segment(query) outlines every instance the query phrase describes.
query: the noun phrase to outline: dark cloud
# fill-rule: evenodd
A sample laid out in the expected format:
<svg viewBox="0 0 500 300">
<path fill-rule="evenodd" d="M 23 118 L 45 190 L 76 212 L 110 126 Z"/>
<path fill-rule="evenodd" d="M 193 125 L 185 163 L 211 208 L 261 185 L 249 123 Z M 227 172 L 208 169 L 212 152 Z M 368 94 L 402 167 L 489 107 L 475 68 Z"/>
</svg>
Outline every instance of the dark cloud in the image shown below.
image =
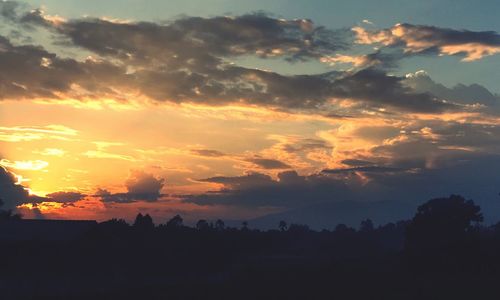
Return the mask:
<svg viewBox="0 0 500 300">
<path fill-rule="evenodd" d="M 292 143 L 287 143 L 282 146 L 282 150 L 283 150 L 288 153 L 308 152 L 311 151 L 320 149 L 321 150 L 331 150 L 332 147 L 327 141 L 319 139 L 304 138 L 306 139 L 301 139 Z"/>
<path fill-rule="evenodd" d="M 399 53 L 389 52 L 384 52 L 379 50 L 375 52 L 365 55 L 365 57 L 367 61 L 366 65 L 369 67 L 371 66 L 382 69 L 393 69 L 397 67 L 400 59 L 401 59 L 401 55 Z"/>
<path fill-rule="evenodd" d="M 333 82 L 332 90 L 332 94 L 338 97 L 364 100 L 367 104 L 382 108 L 388 105 L 406 111 L 410 111 L 426 113 L 435 112 L 444 112 L 442 111 L 457 109 L 455 105 L 441 101 L 429 93 L 417 93 L 403 84 L 404 77 L 390 76 L 382 71 L 374 69 L 365 69 L 337 80 Z"/>
<path fill-rule="evenodd" d="M 369 166 L 374 164 L 375 163 L 366 160 L 352 159 L 344 159 L 346 160 L 342 160 L 341 163 L 347 165 L 355 167 Z"/>
<path fill-rule="evenodd" d="M 226 154 L 222 152 L 217 150 L 207 149 L 193 149 L 189 151 L 194 154 L 199 156 L 210 157 L 222 157 L 226 156 Z"/>
<path fill-rule="evenodd" d="M 341 174 L 357 172 L 370 173 L 394 173 L 404 171 L 406 171 L 399 168 L 380 166 L 358 166 L 356 167 L 348 168 L 332 169 L 328 169 L 322 170 L 322 173 L 331 174 Z"/>
<path fill-rule="evenodd" d="M 245 160 L 252 163 L 263 169 L 287 169 L 291 168 L 289 165 L 281 161 L 275 159 L 257 158 L 252 158 Z"/>
<path fill-rule="evenodd" d="M 46 195 L 47 199 L 47 201 L 53 202 L 64 203 L 71 203 L 79 201 L 84 199 L 87 195 L 83 194 L 79 192 L 74 192 L 61 191 L 52 193 Z"/>
<path fill-rule="evenodd" d="M 238 188 L 253 188 L 270 185 L 273 181 L 271 177 L 267 175 L 259 173 L 249 173 L 242 176 L 232 177 L 228 177 L 220 176 L 197 180 L 200 182 L 207 182 L 223 184 L 226 187 L 235 189 Z"/>
<path fill-rule="evenodd" d="M 144 95 L 157 101 L 202 103 L 212 105 L 223 105 L 237 102 L 287 110 L 326 110 L 332 98 L 347 98 L 373 108 L 390 106 L 394 110 L 425 112 L 438 112 L 456 108 L 452 105 L 441 102 L 429 93 L 416 93 L 401 83 L 402 78 L 388 75 L 380 70 L 368 69 L 353 73 L 332 72 L 313 75 L 284 75 L 273 72 L 241 67 L 228 62 L 235 56 L 251 56 L 265 58 L 276 57 L 292 61 L 298 60 L 319 59 L 350 47 L 351 39 L 349 30 L 332 31 L 320 26 L 316 26 L 309 20 L 282 20 L 263 14 L 254 14 L 231 17 L 214 17 L 210 18 L 186 17 L 167 23 L 135 22 L 116 22 L 92 18 L 57 21 L 36 9 L 19 16 L 10 17 L 20 23 L 47 27 L 57 35 L 59 46 L 77 46 L 95 53 L 101 58 L 82 61 L 61 58 L 38 47 L 30 46 L 14 46 L 3 37 L 1 47 L 6 49 L 0 55 L 1 94 L 2 98 L 36 97 L 59 98 L 61 93 L 70 93 L 73 98 L 82 99 L 109 96 L 121 99 L 120 91 Z M 390 62 L 389 55 L 381 52 L 367 55 L 369 59 Z M 60 42 L 66 38 L 66 44 Z"/>
<path fill-rule="evenodd" d="M 153 175 L 138 171 L 134 171 L 125 183 L 127 190 L 125 193 L 112 193 L 104 189 L 99 189 L 94 196 L 99 198 L 106 203 L 131 203 L 141 201 L 150 202 L 154 202 L 162 197 L 161 191 L 165 183 L 164 179 L 154 177 Z"/>
<path fill-rule="evenodd" d="M 21 185 L 17 183 L 18 181 L 14 174 L 8 171 L 4 168 L 0 166 L 0 197 L 3 202 L 3 208 L 10 209 L 15 209 L 19 205 L 29 203 L 37 203 L 41 202 L 45 200 L 45 198 L 32 195 L 29 194 L 28 190 Z"/>
<path fill-rule="evenodd" d="M 308 176 L 300 176 L 294 171 L 288 171 L 278 174 L 278 180 L 274 180 L 267 175 L 259 173 L 253 173 L 241 176 L 233 177 L 216 177 L 204 179 L 199 181 L 224 184 L 224 188 L 220 191 L 207 193 L 200 195 L 192 195 L 184 197 L 184 201 L 201 205 L 221 205 L 255 207 L 294 207 L 307 205 L 315 203 L 334 200 L 338 197 L 345 198 L 347 188 L 343 182 L 320 174 Z"/>
<path fill-rule="evenodd" d="M 135 62 L 152 62 L 158 60 L 164 63 L 192 59 L 196 61 L 221 57 L 248 55 L 255 55 L 261 57 L 284 57 L 290 60 L 304 59 L 312 57 L 318 57 L 346 47 L 345 42 L 340 34 L 315 25 L 308 19 L 287 20 L 277 19 L 261 13 L 231 17 L 214 17 L 210 18 L 192 17 L 181 18 L 167 24 L 162 24 L 145 22 L 133 23 L 117 23 L 99 19 L 91 19 L 71 20 L 54 27 L 56 31 L 68 37 L 74 44 L 88 49 L 102 55 L 109 55 Z M 39 23 L 47 25 L 46 21 L 42 16 L 31 19 Z"/>
<path fill-rule="evenodd" d="M 23 46 L 14 46 L 7 38 L 0 36 L 0 77 L 0 99 L 38 98 L 55 99 L 61 98 L 60 93 L 70 92 L 76 85 L 88 94 L 114 94 L 107 84 L 112 84 L 125 79 L 125 71 L 115 65 L 104 62 L 96 62 L 89 60 L 81 62 L 71 59 L 64 59 L 46 51 L 40 47 L 27 45 Z"/>
</svg>

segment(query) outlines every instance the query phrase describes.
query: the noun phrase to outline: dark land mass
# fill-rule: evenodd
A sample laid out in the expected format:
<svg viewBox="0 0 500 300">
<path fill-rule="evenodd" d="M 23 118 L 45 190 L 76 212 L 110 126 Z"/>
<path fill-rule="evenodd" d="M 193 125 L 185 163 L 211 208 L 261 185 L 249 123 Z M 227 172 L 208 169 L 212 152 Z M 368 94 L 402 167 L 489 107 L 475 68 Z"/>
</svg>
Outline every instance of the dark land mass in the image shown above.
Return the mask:
<svg viewBox="0 0 500 300">
<path fill-rule="evenodd" d="M 275 230 L 262 231 L 253 229 L 246 223 L 239 228 L 227 228 L 221 219 L 213 222 L 200 220 L 194 228 L 184 226 L 181 217 L 177 216 L 156 227 L 149 216 L 140 214 L 133 225 L 116 219 L 100 223 L 89 221 L 24 220 L 7 211 L 0 212 L 0 299 L 290 299 L 500 299 L 500 225 L 484 226 L 480 207 L 459 196 L 453 195 L 446 198 L 433 199 L 420 206 L 412 219 L 375 227 L 368 218 L 356 229 L 340 224 L 334 230 L 312 231 L 307 225 L 278 223 Z"/>
</svg>

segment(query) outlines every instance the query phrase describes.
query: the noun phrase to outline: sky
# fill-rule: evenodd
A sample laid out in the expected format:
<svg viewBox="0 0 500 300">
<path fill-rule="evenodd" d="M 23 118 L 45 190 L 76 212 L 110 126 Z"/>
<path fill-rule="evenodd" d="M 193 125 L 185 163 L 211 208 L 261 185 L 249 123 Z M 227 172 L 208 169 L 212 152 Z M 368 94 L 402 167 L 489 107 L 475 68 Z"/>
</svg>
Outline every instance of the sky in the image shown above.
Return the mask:
<svg viewBox="0 0 500 300">
<path fill-rule="evenodd" d="M 16 210 L 28 218 L 97 219 L 124 218 L 131 221 L 138 212 L 149 213 L 160 224 L 178 213 L 192 222 L 198 219 L 253 220 L 257 223 L 276 218 L 323 227 L 373 216 L 378 223 L 405 218 L 423 200 L 458 193 L 479 202 L 488 221 L 499 219 L 500 154 L 500 38 L 499 1 L 283 1 L 125 1 L 32 1 L 0 1 L 0 196 L 6 208 Z"/>
</svg>

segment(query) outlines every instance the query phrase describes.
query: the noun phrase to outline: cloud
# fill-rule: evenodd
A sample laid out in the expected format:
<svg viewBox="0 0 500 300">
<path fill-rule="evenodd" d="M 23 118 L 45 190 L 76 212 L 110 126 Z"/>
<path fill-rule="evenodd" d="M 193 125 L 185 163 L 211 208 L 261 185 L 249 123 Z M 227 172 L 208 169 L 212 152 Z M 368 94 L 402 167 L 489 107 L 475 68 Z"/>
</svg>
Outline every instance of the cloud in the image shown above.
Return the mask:
<svg viewBox="0 0 500 300">
<path fill-rule="evenodd" d="M 368 126 L 361 126 L 346 134 L 351 138 L 357 141 L 371 139 L 366 146 L 354 148 L 345 146 L 337 150 L 336 156 L 343 158 L 340 163 L 347 166 L 346 170 L 355 172 L 357 168 L 362 168 L 366 171 L 372 168 L 381 166 L 410 171 L 416 171 L 426 169 L 435 169 L 444 168 L 462 161 L 468 161 L 477 159 L 483 156 L 487 157 L 500 151 L 500 141 L 496 138 L 500 133 L 500 126 L 491 124 L 473 123 L 465 123 L 458 121 L 424 120 L 426 121 L 413 121 L 403 125 L 401 123 L 381 128 L 382 133 L 378 133 L 375 129 Z"/>
<path fill-rule="evenodd" d="M 287 138 L 283 139 L 282 137 L 275 137 L 279 140 L 282 140 L 279 146 L 282 150 L 288 153 L 295 153 L 312 151 L 317 150 L 331 150 L 332 146 L 326 141 L 321 139 L 307 138 Z"/>
<path fill-rule="evenodd" d="M 347 55 L 336 54 L 335 56 L 329 56 L 323 57 L 319 60 L 324 63 L 327 63 L 333 66 L 337 64 L 351 64 L 355 67 L 370 67 L 375 65 L 379 63 L 376 61 L 370 60 L 368 56 L 366 55 L 353 56 Z"/>
<path fill-rule="evenodd" d="M 351 64 L 355 68 L 370 68 L 391 69 L 396 67 L 399 56 L 393 53 L 385 53 L 381 51 L 377 51 L 372 53 L 360 55 L 336 54 L 333 56 L 325 56 L 320 59 L 321 62 L 334 66 L 341 64 Z"/>
<path fill-rule="evenodd" d="M 332 91 L 332 95 L 343 98 L 359 99 L 365 101 L 367 105 L 383 108 L 388 105 L 404 111 L 409 111 L 427 113 L 436 113 L 448 110 L 455 110 L 459 108 L 456 105 L 442 101 L 429 93 L 417 93 L 403 84 L 404 77 L 391 76 L 382 71 L 374 69 L 365 69 L 339 79 L 333 82 Z"/>
<path fill-rule="evenodd" d="M 61 149 L 55 148 L 46 148 L 42 151 L 35 152 L 45 156 L 54 156 L 63 157 L 66 152 L 66 151 Z"/>
<path fill-rule="evenodd" d="M 356 227 L 361 220 L 368 218 L 379 224 L 383 224 L 409 218 L 414 214 L 416 208 L 421 204 L 430 199 L 455 193 L 461 194 L 472 199 L 481 206 L 487 223 L 496 222 L 500 205 L 498 198 L 498 187 L 500 182 L 495 173 L 500 167 L 500 158 L 497 154 L 487 156 L 477 156 L 473 159 L 462 160 L 458 159 L 455 163 L 444 168 L 436 169 L 423 169 L 416 172 L 400 172 L 395 176 L 391 176 L 383 172 L 369 173 L 349 177 L 349 181 L 355 181 L 357 177 L 367 175 L 371 176 L 371 180 L 362 185 L 354 185 L 345 193 L 338 191 L 329 198 L 325 198 L 320 202 L 311 201 L 305 206 L 298 206 L 288 205 L 284 211 L 277 214 L 271 214 L 249 222 L 253 226 L 267 228 L 273 227 L 281 220 L 308 224 L 316 229 L 333 228 L 341 222 Z M 316 196 L 311 192 L 310 197 Z M 471 178 L 470 174 L 475 174 Z"/>
<path fill-rule="evenodd" d="M 64 140 L 68 140 L 79 133 L 75 130 L 61 125 L 47 125 L 49 126 L 37 127 L 30 127 L 16 126 L 12 127 L 0 126 L 0 141 L 13 142 L 31 141 L 36 140 L 47 139 Z"/>
<path fill-rule="evenodd" d="M 24 187 L 21 183 L 21 181 L 15 174 L 0 166 L 0 198 L 4 204 L 2 208 L 9 209 L 18 210 L 28 215 L 36 217 L 43 217 L 38 205 L 45 202 L 54 202 L 63 204 L 64 206 L 71 205 L 76 202 L 85 199 L 86 195 L 80 192 L 74 191 L 59 191 L 48 194 L 43 197 L 30 193 L 28 188 Z M 24 203 L 34 205 L 28 209 L 27 207 L 21 207 Z"/>
<path fill-rule="evenodd" d="M 333 169 L 328 169 L 322 170 L 322 173 L 333 174 L 340 174 L 357 172 L 370 173 L 394 173 L 404 171 L 404 170 L 398 168 L 379 166 L 358 166 L 356 167 L 349 168 Z"/>
<path fill-rule="evenodd" d="M 3 1 L 1 2 L 0 3 L 0 16 L 10 21 L 16 21 L 16 20 L 19 16 L 19 14 L 28 9 L 27 5 L 24 4 L 19 2 L 13 1 Z"/>
<path fill-rule="evenodd" d="M 287 171 L 278 174 L 278 179 L 274 180 L 270 176 L 260 173 L 250 173 L 245 175 L 234 177 L 215 177 L 198 180 L 204 182 L 218 183 L 223 185 L 223 189 L 199 195 L 185 195 L 183 201 L 200 205 L 222 205 L 252 207 L 278 207 L 287 208 L 308 205 L 324 201 L 328 201 L 347 194 L 347 188 L 343 182 L 320 174 L 308 176 L 300 176 L 294 171 Z"/>
<path fill-rule="evenodd" d="M 401 169 L 380 167 L 359 167 L 343 170 L 335 170 L 309 175 L 299 175 L 294 171 L 281 172 L 276 180 L 262 174 L 256 173 L 233 177 L 220 177 L 208 178 L 201 181 L 223 184 L 223 188 L 218 191 L 207 192 L 200 195 L 185 195 L 183 201 L 203 206 L 223 205 L 231 207 L 262 208 L 278 208 L 284 211 L 280 218 L 300 222 L 311 222 L 321 228 L 339 223 L 329 218 L 338 218 L 342 216 L 357 224 L 362 218 L 371 217 L 380 218 L 382 222 L 396 221 L 407 216 L 418 204 L 435 197 L 456 193 L 471 197 L 483 207 L 485 211 L 490 211 L 487 218 L 493 219 L 500 206 L 497 201 L 499 180 L 495 173 L 500 167 L 500 156 L 495 155 L 458 155 L 445 166 L 438 168 Z M 344 211 L 344 206 L 362 208 L 362 216 L 354 214 L 356 218 L 346 218 L 351 214 Z M 300 213 L 300 211 L 313 211 L 314 215 Z M 385 213 L 379 209 L 381 204 Z"/>
<path fill-rule="evenodd" d="M 51 193 L 46 195 L 47 201 L 48 202 L 67 203 L 71 203 L 79 201 L 84 199 L 87 195 L 83 194 L 79 192 L 60 191 L 58 192 Z"/>
<path fill-rule="evenodd" d="M 184 19 L 165 26 L 152 23 L 117 24 L 100 20 L 84 20 L 72 22 L 70 28 L 60 34 L 72 36 L 72 42 L 105 57 L 101 59 L 89 58 L 83 61 L 60 57 L 37 46 L 15 46 L 6 37 L 0 37 L 0 46 L 3 50 L 0 54 L 1 75 L 10 80 L 0 82 L 1 95 L 5 99 L 33 98 L 52 99 L 69 98 L 83 100 L 105 98 L 126 99 L 123 93 L 145 96 L 156 101 L 204 103 L 214 105 L 222 105 L 237 102 L 284 108 L 313 108 L 325 101 L 329 82 L 321 77 L 305 75 L 291 76 L 234 66 L 225 61 L 226 57 L 236 55 L 261 55 L 259 51 L 267 53 L 266 47 L 280 47 L 280 43 L 299 43 L 304 49 L 286 51 L 288 59 L 316 56 L 316 48 L 336 48 L 329 42 L 313 42 L 299 38 L 280 38 L 279 34 L 287 36 L 289 30 L 302 32 L 298 21 L 287 22 L 256 15 L 237 18 L 235 27 L 226 32 L 217 32 L 226 28 L 224 22 L 232 23 L 231 18 L 202 19 L 198 20 Z M 208 26 L 190 24 L 205 21 L 216 25 Z M 224 46 L 223 41 L 245 44 L 240 46 L 231 44 Z M 244 47 L 248 53 L 241 53 L 234 48 Z M 262 36 L 263 41 L 255 41 L 254 35 Z M 102 38 L 103 34 L 117 39 Z M 186 35 L 185 30 L 192 31 Z M 215 32 L 204 32 L 210 29 Z"/>
<path fill-rule="evenodd" d="M 47 23 L 44 18 L 31 18 L 24 21 L 40 24 L 54 28 L 56 32 L 68 37 L 73 44 L 83 47 L 102 55 L 109 55 L 125 59 L 132 62 L 153 62 L 150 60 L 171 61 L 186 59 L 194 59 L 211 60 L 216 57 L 251 55 L 262 57 L 284 57 L 290 60 L 303 59 L 320 56 L 324 53 L 330 53 L 345 46 L 342 36 L 323 27 L 315 26 L 312 21 L 303 19 L 286 20 L 273 18 L 263 13 L 258 13 L 231 17 L 221 16 L 209 18 L 193 17 L 187 17 L 178 19 L 166 24 L 145 22 L 131 23 L 116 22 L 100 19 L 90 19 L 71 20 L 59 24 Z"/>
<path fill-rule="evenodd" d="M 289 111 L 333 112 L 332 99 L 348 99 L 369 107 L 387 106 L 395 111 L 438 112 L 456 108 L 436 100 L 432 95 L 414 92 L 401 85 L 402 78 L 390 76 L 379 70 L 366 69 L 355 73 L 334 71 L 322 74 L 306 75 L 285 75 L 274 72 L 242 67 L 230 62 L 236 57 L 278 58 L 293 62 L 299 60 L 322 60 L 330 63 L 345 62 L 352 63 L 359 68 L 376 67 L 386 68 L 394 65 L 394 59 L 390 54 L 379 52 L 359 56 L 341 55 L 336 52 L 351 48 L 351 32 L 344 30 L 332 31 L 304 19 L 282 20 L 263 14 L 251 14 L 232 17 L 214 17 L 210 18 L 184 17 L 165 23 L 139 22 L 118 22 L 110 20 L 92 18 L 60 20 L 45 15 L 39 10 L 32 10 L 13 18 L 19 23 L 48 28 L 56 35 L 59 46 L 77 46 L 96 55 L 82 61 L 70 58 L 62 58 L 37 46 L 15 46 L 5 38 L 0 39 L 0 46 L 5 50 L 0 53 L 1 72 L 10 80 L 1 83 L 4 98 L 87 99 L 116 99 L 125 101 L 131 97 L 152 99 L 157 102 L 196 103 L 211 105 L 245 104 Z"/>
<path fill-rule="evenodd" d="M 13 45 L 7 38 L 0 36 L 0 76 L 5 79 L 0 81 L 0 99 L 11 99 L 34 98 L 57 99 L 63 98 L 63 94 L 72 92 L 74 97 L 81 97 L 77 93 L 89 95 L 95 94 L 106 95 L 115 94 L 107 85 L 118 80 L 126 80 L 125 68 L 103 61 L 95 62 L 91 60 L 79 61 L 68 58 L 60 58 L 56 54 L 48 52 L 39 46 L 27 45 Z"/>
<path fill-rule="evenodd" d="M 23 187 L 18 181 L 15 175 L 4 168 L 0 166 L 0 196 L 4 204 L 3 208 L 10 209 L 15 209 L 19 205 L 27 203 L 36 203 L 40 202 L 44 200 L 44 198 L 32 195 L 29 194 L 28 190 Z"/>
<path fill-rule="evenodd" d="M 1 159 L 0 162 L 0 166 L 2 166 L 18 170 L 36 170 L 34 171 L 45 169 L 49 164 L 48 162 L 40 160 L 18 161 L 11 161 L 7 159 Z"/>
<path fill-rule="evenodd" d="M 358 167 L 369 166 L 374 164 L 375 163 L 366 160 L 352 159 L 346 159 L 341 161 L 343 165 L 344 164 L 349 166 Z"/>
<path fill-rule="evenodd" d="M 272 181 L 272 179 L 269 175 L 253 172 L 241 176 L 233 177 L 226 177 L 222 176 L 212 177 L 204 179 L 199 179 L 198 182 L 203 182 L 218 183 L 230 188 L 251 188 L 269 185 Z"/>
<path fill-rule="evenodd" d="M 82 154 L 89 158 L 110 159 L 115 159 L 129 161 L 137 161 L 134 157 L 126 155 L 119 154 L 107 152 L 99 150 L 90 150 L 83 153 Z"/>
<path fill-rule="evenodd" d="M 276 159 L 268 158 L 261 157 L 257 155 L 253 157 L 248 157 L 236 155 L 230 155 L 217 150 L 205 149 L 193 149 L 189 152 L 195 155 L 207 158 L 225 158 L 231 160 L 238 161 L 236 162 L 250 163 L 258 168 L 271 170 L 276 169 L 287 169 L 292 168 L 288 164 L 282 161 Z"/>
<path fill-rule="evenodd" d="M 198 156 L 214 158 L 227 156 L 226 155 L 226 154 L 222 152 L 217 150 L 207 149 L 194 149 L 190 150 L 191 153 Z"/>
<path fill-rule="evenodd" d="M 162 197 L 161 191 L 165 184 L 165 179 L 157 178 L 150 174 L 139 171 L 133 171 L 132 173 L 125 183 L 125 187 L 127 188 L 127 192 L 123 193 L 112 193 L 104 189 L 99 189 L 94 195 L 106 203 L 131 203 L 141 201 L 150 202 L 154 202 Z"/>
<path fill-rule="evenodd" d="M 356 35 L 357 43 L 362 44 L 381 44 L 385 46 L 394 47 L 401 46 L 406 53 L 415 54 L 437 53 L 444 55 L 464 55 L 463 61 L 471 61 L 478 60 L 484 57 L 500 53 L 500 35 L 493 31 L 481 31 L 457 30 L 432 26 L 416 25 L 404 23 L 397 24 L 388 29 L 378 30 L 370 30 L 360 27 L 355 27 L 352 29 Z"/>
<path fill-rule="evenodd" d="M 247 159 L 247 161 L 258 166 L 259 167 L 265 169 L 287 169 L 291 168 L 289 165 L 281 161 L 275 159 L 257 158 L 249 158 L 251 159 Z"/>
</svg>

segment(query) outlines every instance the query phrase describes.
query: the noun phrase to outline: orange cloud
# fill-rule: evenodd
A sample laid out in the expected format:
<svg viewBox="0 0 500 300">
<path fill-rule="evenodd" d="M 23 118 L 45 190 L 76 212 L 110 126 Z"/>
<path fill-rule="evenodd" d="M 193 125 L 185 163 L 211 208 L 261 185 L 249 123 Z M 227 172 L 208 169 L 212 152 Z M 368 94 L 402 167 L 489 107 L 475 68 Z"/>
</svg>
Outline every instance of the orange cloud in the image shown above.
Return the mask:
<svg viewBox="0 0 500 300">
<path fill-rule="evenodd" d="M 356 43 L 369 45 L 376 44 L 380 44 L 386 46 L 398 46 L 398 44 L 402 44 L 406 53 L 420 53 L 437 48 L 440 55 L 450 55 L 463 54 L 465 57 L 461 60 L 468 62 L 478 60 L 484 57 L 500 53 L 500 39 L 499 35 L 493 32 L 477 32 L 462 30 L 457 30 L 427 26 L 423 26 L 407 24 L 397 24 L 390 28 L 382 30 L 370 30 L 360 27 L 355 27 L 351 30 L 356 34 Z"/>
</svg>

